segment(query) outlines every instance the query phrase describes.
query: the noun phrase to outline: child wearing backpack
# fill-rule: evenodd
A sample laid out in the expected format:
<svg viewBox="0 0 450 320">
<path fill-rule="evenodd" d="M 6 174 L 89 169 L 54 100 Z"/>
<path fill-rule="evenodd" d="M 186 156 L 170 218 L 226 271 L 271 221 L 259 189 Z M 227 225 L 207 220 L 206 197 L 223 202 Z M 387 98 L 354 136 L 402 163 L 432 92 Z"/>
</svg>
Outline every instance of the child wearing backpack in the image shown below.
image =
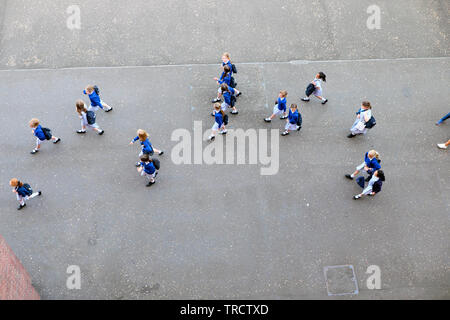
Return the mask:
<svg viewBox="0 0 450 320">
<path fill-rule="evenodd" d="M 288 119 L 286 119 L 287 124 L 286 122 L 285 131 L 280 135 L 285 136 L 289 135 L 290 131 L 291 131 L 295 130 L 300 131 L 302 123 L 302 117 L 298 110 L 298 106 L 296 104 L 292 104 L 290 108 L 289 113 Z"/>
<path fill-rule="evenodd" d="M 279 96 L 277 100 L 273 109 L 273 113 L 269 118 L 265 118 L 264 121 L 267 122 L 271 122 L 273 118 L 274 118 L 279 115 L 281 120 L 287 119 L 288 117 L 286 112 L 287 112 L 286 100 L 288 93 L 287 91 L 283 90 L 279 92 Z"/>
<path fill-rule="evenodd" d="M 349 174 L 345 175 L 346 178 L 352 180 L 359 174 L 361 170 L 362 170 L 366 171 L 369 176 L 366 180 L 366 182 L 370 180 L 374 172 L 380 169 L 381 169 L 381 163 L 380 154 L 375 150 L 371 150 L 365 154 L 364 161 L 362 164 L 356 167 L 356 171 L 352 174 L 351 175 Z"/>
<path fill-rule="evenodd" d="M 149 154 L 143 154 L 140 158 L 141 161 L 137 170 L 141 175 L 142 176 L 146 176 L 149 181 L 147 185 L 145 186 L 150 187 L 156 183 L 155 179 L 158 172 L 153 159 L 150 158 Z"/>
<path fill-rule="evenodd" d="M 228 117 L 223 110 L 221 104 L 217 102 L 214 106 L 214 110 L 213 113 L 215 118 L 215 122 L 212 128 L 212 133 L 207 140 L 212 141 L 214 140 L 217 133 L 218 132 L 221 134 L 226 134 L 227 132 L 225 125 L 228 124 Z"/>
<path fill-rule="evenodd" d="M 137 141 L 139 140 L 141 145 L 142 150 L 141 151 L 139 155 L 139 158 L 143 156 L 144 154 L 148 154 L 150 156 L 154 154 L 155 151 L 159 156 L 160 156 L 164 154 L 164 152 L 153 147 L 151 143 L 150 142 L 148 133 L 144 130 L 140 129 L 137 131 L 137 135 L 130 143 L 130 145 L 132 145 Z M 138 167 L 140 166 L 140 162 L 139 162 L 135 165 Z"/>
<path fill-rule="evenodd" d="M 323 72 L 319 72 L 316 76 L 314 80 L 310 83 L 306 90 L 305 95 L 306 93 L 306 97 L 302 98 L 301 100 L 305 102 L 309 102 L 311 98 L 309 98 L 313 93 L 315 97 L 316 97 L 321 100 L 323 105 L 327 103 L 328 101 L 329 100 L 323 97 L 322 85 L 322 81 L 326 83 L 326 76 Z"/>
<path fill-rule="evenodd" d="M 88 85 L 83 92 L 86 95 L 88 95 L 91 102 L 91 106 L 87 110 L 96 112 L 100 109 L 104 110 L 105 112 L 109 112 L 113 110 L 113 108 L 109 106 L 109 105 L 102 101 L 99 95 L 100 92 L 97 86 Z"/>
<path fill-rule="evenodd" d="M 236 115 L 239 113 L 236 108 L 235 106 L 236 100 L 236 91 L 234 88 L 230 87 L 225 83 L 221 84 L 221 89 L 223 93 L 224 101 L 221 106 L 222 111 L 224 111 L 224 112 L 229 108 L 233 109 L 232 110 L 231 114 Z"/>
<path fill-rule="evenodd" d="M 225 83 L 230 87 L 232 87 L 235 91 L 235 97 L 238 97 L 243 93 L 241 92 L 235 88 L 237 84 L 236 83 L 233 74 L 238 72 L 237 71 L 236 66 L 231 62 L 229 53 L 224 53 L 222 56 L 222 62 L 223 72 L 220 78 L 214 78 L 214 79 L 219 85 L 220 86 L 224 83 Z M 220 102 L 223 93 L 221 87 L 219 87 L 218 92 L 217 98 L 216 98 L 211 102 L 213 103 Z"/>
<path fill-rule="evenodd" d="M 357 116 L 350 130 L 352 132 L 346 137 L 353 138 L 358 135 L 366 134 L 369 129 L 373 128 L 376 124 L 375 118 L 372 115 L 372 108 L 371 103 L 367 101 L 363 101 L 361 107 L 356 113 Z"/>
<path fill-rule="evenodd" d="M 363 177 L 358 181 L 358 185 L 364 189 L 363 192 L 353 197 L 356 200 L 361 198 L 366 195 L 370 196 L 374 196 L 381 191 L 383 183 L 385 180 L 385 176 L 383 171 L 382 170 L 378 170 L 376 171 L 375 171 L 372 177 L 369 182 L 368 186 L 365 189 L 364 186 L 365 186 Z"/>
<path fill-rule="evenodd" d="M 42 192 L 40 191 L 33 193 L 33 192 L 30 185 L 28 184 L 21 183 L 18 179 L 14 178 L 10 180 L 10 186 L 14 188 L 12 192 L 16 194 L 19 205 L 18 210 L 22 210 L 26 205 L 25 201 L 33 198 L 37 196 L 41 196 Z"/>
<path fill-rule="evenodd" d="M 40 124 L 40 120 L 33 118 L 35 119 L 30 120 L 29 125 L 32 130 L 33 135 L 36 137 L 36 146 L 31 153 L 31 154 L 35 154 L 39 152 L 41 145 L 42 141 L 48 140 L 52 140 L 54 144 L 60 143 L 61 139 L 60 138 L 53 136 L 51 130 L 47 128 L 43 128 Z"/>
<path fill-rule="evenodd" d="M 88 111 L 85 103 L 81 100 L 77 100 L 76 103 L 76 110 L 81 120 L 81 130 L 76 131 L 79 134 L 84 134 L 87 132 L 86 129 L 87 127 L 95 131 L 100 135 L 104 135 L 104 130 L 101 129 L 96 122 L 96 116 L 94 111 Z"/>
</svg>

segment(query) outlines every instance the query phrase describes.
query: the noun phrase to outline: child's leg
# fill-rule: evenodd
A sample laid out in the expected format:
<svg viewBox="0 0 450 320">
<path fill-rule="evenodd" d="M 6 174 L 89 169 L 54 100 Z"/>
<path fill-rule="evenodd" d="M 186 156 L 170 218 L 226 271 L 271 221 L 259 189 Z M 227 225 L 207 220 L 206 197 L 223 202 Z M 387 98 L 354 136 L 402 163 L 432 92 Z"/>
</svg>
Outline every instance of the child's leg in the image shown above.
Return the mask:
<svg viewBox="0 0 450 320">
<path fill-rule="evenodd" d="M 37 196 L 40 196 L 41 194 L 41 192 L 36 192 L 31 195 L 27 197 L 27 200 L 34 198 Z"/>
<path fill-rule="evenodd" d="M 40 150 L 41 145 L 41 141 L 38 137 L 36 140 L 36 146 L 35 150 Z"/>
<path fill-rule="evenodd" d="M 17 199 L 19 202 L 22 207 L 25 203 L 25 199 L 21 196 L 17 194 Z"/>
</svg>

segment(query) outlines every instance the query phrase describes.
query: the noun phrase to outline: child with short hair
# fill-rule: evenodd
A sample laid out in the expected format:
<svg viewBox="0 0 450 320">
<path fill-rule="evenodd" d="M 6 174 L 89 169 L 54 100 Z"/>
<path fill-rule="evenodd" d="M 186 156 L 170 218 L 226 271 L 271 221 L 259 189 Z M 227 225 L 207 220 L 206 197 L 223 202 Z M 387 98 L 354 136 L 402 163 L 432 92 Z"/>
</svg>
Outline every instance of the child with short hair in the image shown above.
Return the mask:
<svg viewBox="0 0 450 320">
<path fill-rule="evenodd" d="M 323 97 L 322 88 L 322 81 L 326 83 L 326 76 L 323 72 L 319 72 L 316 76 L 315 78 L 310 84 L 307 89 L 305 93 L 306 97 L 302 98 L 301 100 L 305 102 L 309 102 L 311 98 L 309 98 L 311 94 L 314 94 L 314 96 L 322 101 L 322 104 L 326 104 L 329 100 Z"/>
<path fill-rule="evenodd" d="M 142 176 L 146 176 L 150 182 L 145 186 L 149 187 L 156 183 L 155 179 L 157 174 L 157 170 L 154 164 L 152 159 L 150 158 L 149 154 L 143 154 L 140 158 L 141 161 L 137 170 L 141 175 Z"/>
<path fill-rule="evenodd" d="M 12 192 L 16 194 L 19 205 L 18 210 L 22 210 L 26 205 L 25 201 L 33 198 L 37 196 L 41 196 L 42 192 L 40 191 L 33 193 L 33 192 L 30 185 L 25 183 L 25 184 L 21 182 L 16 178 L 14 178 L 9 181 L 10 186 L 14 188 Z"/>
<path fill-rule="evenodd" d="M 137 136 L 130 142 L 130 145 L 132 145 L 137 141 L 139 140 L 141 145 L 142 149 L 138 157 L 142 157 L 144 154 L 148 154 L 150 156 L 154 154 L 155 151 L 159 156 L 164 155 L 164 151 L 154 148 L 150 142 L 148 133 L 144 130 L 140 128 L 137 132 Z M 136 165 L 138 168 L 140 165 L 139 161 Z"/>
<path fill-rule="evenodd" d="M 40 124 L 39 120 L 35 118 L 33 118 L 29 123 L 30 128 L 32 128 L 32 132 L 33 134 L 36 138 L 36 146 L 31 153 L 31 154 L 35 154 L 39 152 L 41 146 L 41 142 L 47 140 L 52 140 L 54 144 L 58 144 L 61 140 L 60 138 L 53 136 L 51 130 L 47 128 L 43 128 Z"/>
<path fill-rule="evenodd" d="M 221 134 L 226 134 L 227 132 L 225 125 L 227 115 L 226 117 L 225 113 L 222 108 L 220 103 L 216 103 L 214 106 L 214 110 L 213 113 L 215 118 L 215 122 L 212 128 L 212 133 L 207 140 L 212 141 L 214 140 L 217 133 L 218 132 Z"/>
<path fill-rule="evenodd" d="M 368 187 L 364 188 L 364 179 L 359 179 L 358 184 L 364 189 L 362 193 L 358 194 L 353 197 L 355 200 L 359 199 L 366 195 L 370 196 L 374 196 L 381 191 L 383 183 L 385 180 L 385 176 L 383 171 L 382 170 L 379 170 L 375 171 L 372 177 L 369 182 Z"/>
<path fill-rule="evenodd" d="M 273 118 L 274 118 L 279 115 L 281 120 L 287 119 L 287 113 L 286 100 L 288 93 L 287 91 L 283 90 L 279 92 L 279 96 L 274 106 L 272 115 L 268 118 L 263 119 L 266 122 L 271 122 Z"/>
<path fill-rule="evenodd" d="M 287 120 L 286 118 L 286 122 L 285 131 L 280 135 L 285 136 L 289 135 L 290 131 L 297 130 L 295 131 L 300 131 L 301 127 L 302 119 L 301 115 L 298 110 L 298 106 L 296 104 L 292 104 L 289 110 L 289 115 Z"/>
<path fill-rule="evenodd" d="M 109 106 L 109 105 L 102 101 L 99 95 L 99 90 L 97 86 L 88 85 L 83 92 L 86 95 L 88 95 L 91 102 L 91 106 L 87 110 L 96 112 L 100 109 L 104 110 L 105 112 L 109 112 L 113 110 L 113 108 Z"/>
<path fill-rule="evenodd" d="M 100 135 L 104 135 L 104 130 L 101 129 L 96 122 L 96 117 L 94 112 L 92 111 L 88 111 L 86 105 L 83 100 L 77 100 L 76 103 L 76 110 L 81 120 L 81 130 L 76 131 L 79 134 L 84 134 L 87 132 L 86 129 L 87 127 L 95 131 Z"/>
</svg>

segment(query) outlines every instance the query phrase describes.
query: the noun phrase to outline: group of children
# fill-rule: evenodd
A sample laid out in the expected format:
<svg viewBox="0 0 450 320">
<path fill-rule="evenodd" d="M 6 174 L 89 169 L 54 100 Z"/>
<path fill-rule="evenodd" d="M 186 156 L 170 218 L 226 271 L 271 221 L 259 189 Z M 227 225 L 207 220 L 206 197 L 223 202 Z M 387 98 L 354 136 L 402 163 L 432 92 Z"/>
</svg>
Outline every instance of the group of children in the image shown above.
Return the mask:
<svg viewBox="0 0 450 320">
<path fill-rule="evenodd" d="M 102 110 L 109 113 L 113 108 L 100 99 L 100 91 L 98 87 L 90 85 L 84 89 L 83 93 L 89 97 L 91 103 L 88 108 L 83 100 L 77 100 L 75 104 L 76 111 L 81 121 L 81 129 L 75 132 L 79 134 L 86 134 L 88 128 L 92 130 L 103 136 L 104 132 L 97 123 L 96 111 Z M 159 160 L 150 158 L 155 152 L 161 156 L 164 152 L 153 147 L 149 140 L 148 134 L 145 130 L 139 129 L 137 133 L 137 137 L 131 141 L 130 145 L 139 140 L 141 144 L 142 151 L 139 155 L 139 161 L 136 165 L 140 174 L 147 177 L 149 181 L 148 186 L 153 185 L 160 166 Z M 42 142 L 49 140 L 56 144 L 60 142 L 61 138 L 54 136 L 51 129 L 42 126 L 38 119 L 34 118 L 28 122 L 33 134 L 36 138 L 36 146 L 30 153 L 34 155 L 40 151 Z M 29 183 L 23 183 L 16 178 L 10 179 L 10 186 L 13 187 L 13 191 L 17 196 L 19 203 L 18 211 L 22 209 L 26 206 L 26 201 L 42 194 L 41 190 L 34 194 Z"/>
</svg>

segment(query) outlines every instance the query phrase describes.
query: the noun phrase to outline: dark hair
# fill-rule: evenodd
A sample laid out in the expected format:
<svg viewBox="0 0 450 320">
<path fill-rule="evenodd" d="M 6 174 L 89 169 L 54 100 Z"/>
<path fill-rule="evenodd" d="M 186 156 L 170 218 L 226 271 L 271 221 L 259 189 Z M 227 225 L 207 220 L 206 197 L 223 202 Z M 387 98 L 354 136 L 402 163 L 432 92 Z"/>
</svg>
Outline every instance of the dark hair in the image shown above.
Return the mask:
<svg viewBox="0 0 450 320">
<path fill-rule="evenodd" d="M 141 161 L 143 162 L 147 162 L 151 161 L 151 160 L 148 154 L 143 154 L 140 158 Z"/>
<path fill-rule="evenodd" d="M 371 103 L 367 101 L 363 101 L 362 103 L 362 107 L 363 106 L 367 108 L 372 109 Z"/>
<path fill-rule="evenodd" d="M 225 65 L 224 67 L 224 71 L 223 80 L 231 71 L 231 70 L 229 66 L 230 65 Z"/>
<path fill-rule="evenodd" d="M 385 177 L 384 172 L 383 170 L 378 170 L 377 173 L 378 171 L 377 175 L 381 182 L 382 180 L 383 182 L 385 181 Z"/>
<path fill-rule="evenodd" d="M 289 108 L 293 108 L 298 109 L 298 108 L 297 104 L 291 104 L 291 107 Z"/>
<path fill-rule="evenodd" d="M 323 72 L 319 72 L 319 78 L 323 80 L 325 83 L 326 81 L 326 76 Z"/>
<path fill-rule="evenodd" d="M 229 92 L 229 89 L 227 84 L 225 83 L 224 82 L 221 86 L 222 93 L 223 92 Z"/>
</svg>

